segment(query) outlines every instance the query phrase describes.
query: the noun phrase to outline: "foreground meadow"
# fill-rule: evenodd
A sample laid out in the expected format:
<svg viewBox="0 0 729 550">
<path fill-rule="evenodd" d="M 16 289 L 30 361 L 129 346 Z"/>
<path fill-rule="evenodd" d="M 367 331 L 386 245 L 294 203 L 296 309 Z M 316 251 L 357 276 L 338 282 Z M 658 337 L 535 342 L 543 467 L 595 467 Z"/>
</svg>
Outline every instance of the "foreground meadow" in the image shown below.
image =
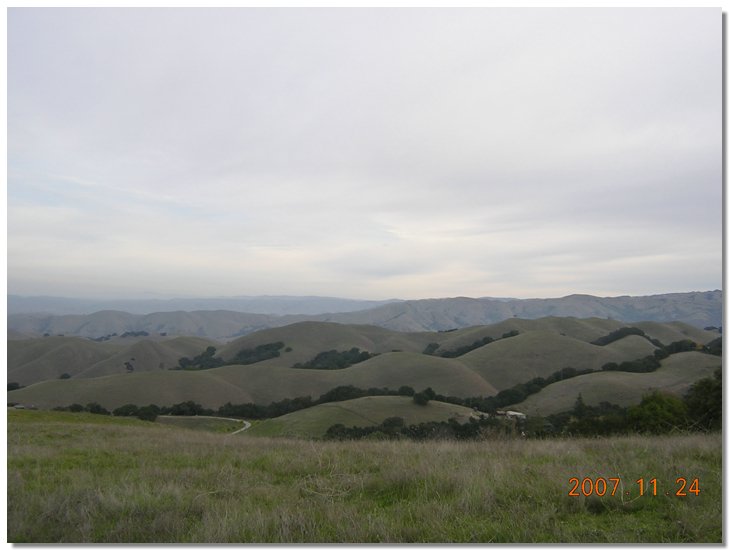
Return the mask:
<svg viewBox="0 0 729 550">
<path fill-rule="evenodd" d="M 721 482 L 722 452 L 721 435 L 687 435 L 593 439 L 454 441 L 418 443 L 406 441 L 319 442 L 209 433 L 140 421 L 79 413 L 8 411 L 8 541 L 13 542 L 68 542 L 496 542 L 722 542 Z M 571 478 L 622 478 L 616 494 L 603 496 L 568 496 Z M 678 478 L 697 479 L 699 491 L 676 497 Z M 644 479 L 644 495 L 639 497 L 638 479 Z M 653 477 L 658 491 L 653 497 Z"/>
</svg>

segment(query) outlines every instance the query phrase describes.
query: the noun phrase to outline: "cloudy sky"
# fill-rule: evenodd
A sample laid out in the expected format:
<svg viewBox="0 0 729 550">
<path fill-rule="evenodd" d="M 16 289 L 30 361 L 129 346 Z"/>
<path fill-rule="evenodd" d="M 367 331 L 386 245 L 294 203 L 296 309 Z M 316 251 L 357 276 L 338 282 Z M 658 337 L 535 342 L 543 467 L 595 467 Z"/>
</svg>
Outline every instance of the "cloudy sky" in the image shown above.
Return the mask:
<svg viewBox="0 0 729 550">
<path fill-rule="evenodd" d="M 8 293 L 89 297 L 204 296 L 275 294 L 320 295 L 375 299 L 462 296 L 556 297 L 578 292 L 603 296 L 708 290 L 721 287 L 722 208 L 721 153 L 721 9 L 439 9 L 247 9 L 203 10 L 9 9 L 8 19 Z"/>
</svg>

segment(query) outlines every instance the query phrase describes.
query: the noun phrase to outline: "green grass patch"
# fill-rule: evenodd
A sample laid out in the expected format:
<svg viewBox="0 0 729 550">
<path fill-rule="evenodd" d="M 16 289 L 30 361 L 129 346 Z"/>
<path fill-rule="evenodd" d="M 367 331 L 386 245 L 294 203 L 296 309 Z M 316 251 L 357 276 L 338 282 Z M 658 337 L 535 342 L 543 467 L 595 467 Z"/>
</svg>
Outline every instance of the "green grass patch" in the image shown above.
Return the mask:
<svg viewBox="0 0 729 550">
<path fill-rule="evenodd" d="M 155 421 L 158 423 L 182 428 L 220 433 L 229 433 L 241 429 L 243 425 L 242 421 L 224 418 L 203 416 L 158 416 Z"/>
<path fill-rule="evenodd" d="M 722 542 L 721 438 L 720 434 L 590 439 L 447 441 L 420 443 L 409 441 L 322 442 L 230 435 L 92 415 L 33 411 L 8 411 L 8 541 L 32 543 L 231 543 L 428 542 L 567 543 Z M 701 478 L 700 495 L 569 497 L 569 477 L 621 476 L 627 488 L 636 478 L 658 478 L 661 487 L 673 485 L 677 476 Z"/>
<path fill-rule="evenodd" d="M 421 406 L 414 403 L 412 397 L 394 396 L 368 396 L 360 398 L 337 402 L 325 403 L 275 418 L 263 420 L 245 432 L 246 435 L 271 437 L 282 436 L 308 438 L 322 438 L 330 426 L 340 423 L 348 427 L 358 426 L 362 427 L 379 425 L 389 417 L 402 417 L 407 425 L 433 421 L 446 421 L 450 418 L 455 418 L 462 422 L 467 421 L 473 411 L 469 408 L 444 402 L 430 401 L 427 406 Z"/>
</svg>

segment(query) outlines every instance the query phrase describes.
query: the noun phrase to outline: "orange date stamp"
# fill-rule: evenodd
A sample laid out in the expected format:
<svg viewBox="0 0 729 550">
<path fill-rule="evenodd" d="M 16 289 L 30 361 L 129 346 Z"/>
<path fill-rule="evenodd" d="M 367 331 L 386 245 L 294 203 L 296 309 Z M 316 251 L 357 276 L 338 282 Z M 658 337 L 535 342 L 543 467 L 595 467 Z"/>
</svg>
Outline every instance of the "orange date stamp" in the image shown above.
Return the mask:
<svg viewBox="0 0 729 550">
<path fill-rule="evenodd" d="M 596 495 L 600 497 L 621 495 L 654 496 L 661 494 L 668 496 L 686 497 L 692 495 L 698 496 L 701 492 L 699 478 L 688 479 L 684 477 L 675 478 L 675 483 L 666 491 L 662 482 L 659 490 L 658 478 L 652 478 L 648 480 L 641 478 L 634 480 L 634 485 L 630 484 L 626 489 L 620 489 L 623 482 L 620 477 L 587 477 L 570 477 L 567 483 L 571 486 L 567 495 L 575 497 Z"/>
</svg>

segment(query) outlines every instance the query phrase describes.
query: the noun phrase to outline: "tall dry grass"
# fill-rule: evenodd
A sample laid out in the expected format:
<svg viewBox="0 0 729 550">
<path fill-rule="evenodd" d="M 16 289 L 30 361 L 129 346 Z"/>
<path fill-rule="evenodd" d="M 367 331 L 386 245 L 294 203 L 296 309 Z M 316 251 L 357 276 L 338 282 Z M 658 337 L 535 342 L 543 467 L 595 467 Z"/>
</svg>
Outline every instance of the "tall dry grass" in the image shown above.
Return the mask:
<svg viewBox="0 0 729 550">
<path fill-rule="evenodd" d="M 477 442 L 436 442 L 384 441 L 320 442 L 228 436 L 139 423 L 65 421 L 71 414 L 37 413 L 22 410 L 23 420 L 10 414 L 8 432 L 8 539 L 13 542 L 516 542 L 722 542 L 721 487 L 721 439 L 719 435 L 556 440 L 497 440 Z M 625 490 L 636 479 L 657 477 L 662 488 L 679 476 L 700 478 L 701 494 L 686 497 L 664 496 L 568 497 L 569 477 L 619 476 L 625 480 Z"/>
</svg>

